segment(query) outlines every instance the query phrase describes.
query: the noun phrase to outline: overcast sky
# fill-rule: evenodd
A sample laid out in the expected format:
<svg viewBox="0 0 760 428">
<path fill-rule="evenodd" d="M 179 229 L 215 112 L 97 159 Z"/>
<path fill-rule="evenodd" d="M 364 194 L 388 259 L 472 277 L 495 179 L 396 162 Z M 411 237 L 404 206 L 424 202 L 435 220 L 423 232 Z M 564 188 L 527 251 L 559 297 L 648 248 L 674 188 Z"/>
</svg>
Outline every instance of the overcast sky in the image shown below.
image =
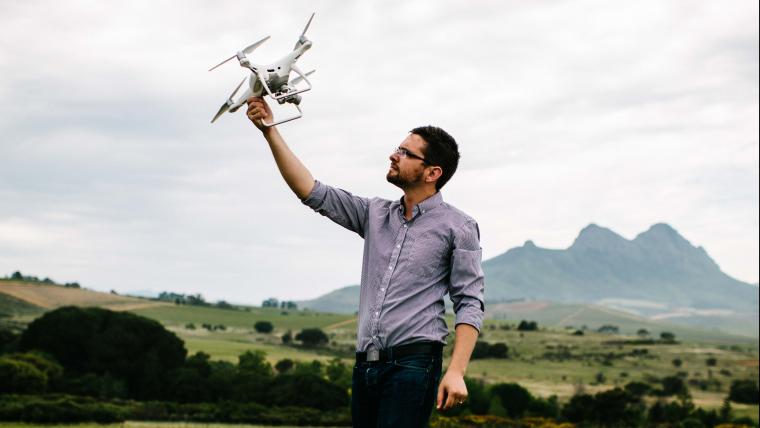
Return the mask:
<svg viewBox="0 0 760 428">
<path fill-rule="evenodd" d="M 266 297 L 306 299 L 359 281 L 362 240 L 303 206 L 281 180 L 264 140 L 241 112 L 225 115 L 212 125 L 208 121 L 245 73 L 234 61 L 210 73 L 207 68 L 269 34 L 273 37 L 250 57 L 259 64 L 274 61 L 291 49 L 311 12 L 317 12 L 308 34 L 314 45 L 298 62 L 303 70 L 315 69 L 313 90 L 304 94 L 302 119 L 280 126 L 281 133 L 317 179 L 360 195 L 399 198 L 399 191 L 385 181 L 389 154 L 413 126 L 440 125 L 458 140 L 462 157 L 458 172 L 444 190 L 444 199 L 479 220 L 485 259 L 532 240 L 540 247 L 567 248 L 583 227 L 593 222 L 631 239 L 657 222 L 669 223 L 694 245 L 702 245 L 726 273 L 746 282 L 758 282 L 758 1 L 668 1 L 305 1 L 284 2 L 130 1 L 3 1 L 0 9 L 0 277 L 16 270 L 103 291 L 171 290 L 241 303 L 258 303 Z"/>
</svg>

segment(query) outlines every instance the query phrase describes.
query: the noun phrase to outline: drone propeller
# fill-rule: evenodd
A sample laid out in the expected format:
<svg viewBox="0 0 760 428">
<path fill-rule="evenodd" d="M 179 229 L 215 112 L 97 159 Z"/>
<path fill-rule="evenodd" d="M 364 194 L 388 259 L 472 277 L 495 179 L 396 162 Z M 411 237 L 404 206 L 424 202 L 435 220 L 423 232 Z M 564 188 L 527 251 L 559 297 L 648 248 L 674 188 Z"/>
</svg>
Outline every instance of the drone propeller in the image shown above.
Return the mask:
<svg viewBox="0 0 760 428">
<path fill-rule="evenodd" d="M 211 71 L 215 69 L 229 61 L 237 57 L 241 60 L 245 57 L 245 54 L 249 54 L 266 41 L 271 37 L 268 36 L 252 44 L 245 48 L 240 52 L 226 59 L 220 63 L 208 70 Z M 242 52 L 242 58 L 240 53 Z"/>
<path fill-rule="evenodd" d="M 231 105 L 234 104 L 233 98 L 243 84 L 247 78 L 243 78 L 243 79 L 220 108 L 216 114 L 211 121 L 212 124 L 216 120 L 223 114 L 229 110 Z"/>
<path fill-rule="evenodd" d="M 303 79 L 303 77 L 299 76 L 298 76 L 291 81 L 290 84 L 294 86 L 301 82 Z M 308 76 L 314 73 L 317 70 L 312 70 L 304 74 L 306 75 L 307 76 Z"/>
<path fill-rule="evenodd" d="M 305 38 L 305 34 L 309 27 L 315 14 L 316 13 L 312 13 L 312 14 L 308 21 L 295 46 L 294 49 L 298 48 L 300 44 L 304 43 L 307 39 Z"/>
</svg>

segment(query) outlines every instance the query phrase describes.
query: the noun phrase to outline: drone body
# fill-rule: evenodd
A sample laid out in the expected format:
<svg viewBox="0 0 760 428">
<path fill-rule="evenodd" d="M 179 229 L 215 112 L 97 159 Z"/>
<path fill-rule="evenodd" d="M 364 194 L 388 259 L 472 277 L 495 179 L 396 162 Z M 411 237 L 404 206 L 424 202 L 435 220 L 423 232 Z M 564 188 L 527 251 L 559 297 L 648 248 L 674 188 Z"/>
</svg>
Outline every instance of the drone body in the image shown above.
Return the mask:
<svg viewBox="0 0 760 428">
<path fill-rule="evenodd" d="M 312 47 L 312 42 L 304 36 L 314 16 L 313 13 L 292 51 L 277 61 L 268 65 L 258 65 L 251 62 L 246 55 L 250 53 L 270 38 L 268 36 L 247 47 L 210 69 L 210 71 L 233 59 L 237 58 L 241 66 L 250 70 L 249 85 L 237 101 L 232 99 L 245 82 L 245 77 L 220 108 L 212 120 L 212 123 L 226 112 L 235 112 L 252 96 L 260 97 L 268 95 L 280 104 L 289 103 L 294 105 L 298 111 L 296 115 L 272 123 L 262 122 L 266 126 L 273 126 L 302 117 L 302 112 L 300 106 L 301 98 L 300 93 L 310 90 L 312 86 L 307 76 L 314 72 L 314 70 L 304 74 L 295 64 L 302 54 Z M 304 88 L 296 87 L 302 80 L 308 85 Z M 290 72 L 295 72 L 298 76 L 290 81 Z"/>
</svg>

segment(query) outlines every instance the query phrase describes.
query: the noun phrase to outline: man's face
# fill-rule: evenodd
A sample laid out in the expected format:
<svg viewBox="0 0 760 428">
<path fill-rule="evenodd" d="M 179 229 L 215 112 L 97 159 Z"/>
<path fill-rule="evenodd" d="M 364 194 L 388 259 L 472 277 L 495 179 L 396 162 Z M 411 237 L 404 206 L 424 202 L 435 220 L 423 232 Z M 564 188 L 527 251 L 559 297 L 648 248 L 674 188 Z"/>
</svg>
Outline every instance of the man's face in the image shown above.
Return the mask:
<svg viewBox="0 0 760 428">
<path fill-rule="evenodd" d="M 424 149 L 427 143 L 419 135 L 413 134 L 409 134 L 399 147 L 406 150 L 411 156 L 403 156 L 397 152 L 391 154 L 389 158 L 391 162 L 389 170 L 386 176 L 387 181 L 402 189 L 406 189 L 415 185 L 424 183 L 424 173 L 426 165 L 420 158 L 425 158 Z"/>
</svg>

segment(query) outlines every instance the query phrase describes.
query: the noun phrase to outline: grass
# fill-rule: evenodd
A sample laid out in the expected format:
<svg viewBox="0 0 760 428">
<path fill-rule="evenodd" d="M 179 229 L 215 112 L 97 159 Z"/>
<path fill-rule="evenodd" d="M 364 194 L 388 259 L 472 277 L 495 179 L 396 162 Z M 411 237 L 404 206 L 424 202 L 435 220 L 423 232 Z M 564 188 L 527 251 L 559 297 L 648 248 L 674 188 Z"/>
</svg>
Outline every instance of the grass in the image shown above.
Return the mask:
<svg viewBox="0 0 760 428">
<path fill-rule="evenodd" d="M 533 332 L 520 332 L 514 329 L 516 322 L 490 319 L 485 322 L 481 339 L 493 343 L 507 343 L 510 359 L 478 359 L 470 362 L 467 375 L 487 383 L 516 382 L 526 387 L 535 395 L 545 397 L 557 395 L 562 402 L 580 390 L 591 393 L 623 385 L 634 380 L 655 384 L 658 378 L 680 375 L 691 381 L 713 380 L 711 387 L 704 391 L 693 385 L 689 386 L 695 405 L 709 409 L 720 408 L 734 379 L 758 379 L 758 341 L 713 333 L 682 336 L 678 330 L 673 330 L 680 343 L 642 345 L 605 343 L 612 340 L 635 339 L 631 336 L 604 334 L 588 330 L 581 336 L 572 335 L 574 329 L 552 327 Z M 352 352 L 356 339 L 356 318 L 352 315 L 330 314 L 307 311 L 284 311 L 273 308 L 251 308 L 247 310 L 229 310 L 211 307 L 168 305 L 131 310 L 137 314 L 158 320 L 183 340 L 190 354 L 200 351 L 210 354 L 212 359 L 237 362 L 239 355 L 249 350 L 263 350 L 271 364 L 286 358 L 297 361 L 330 360 L 339 354 L 347 364 L 352 364 Z M 330 337 L 329 350 L 320 351 L 282 344 L 281 337 L 288 329 L 294 335 L 303 328 L 322 328 Z M 559 307 L 552 322 L 574 323 L 579 308 Z M 747 416 L 758 420 L 758 407 L 732 403 L 735 416 Z M 141 424 L 129 422 L 126 427 L 193 427 L 197 426 L 222 427 L 226 425 L 180 424 Z M 253 328 L 255 322 L 264 320 L 272 322 L 276 330 L 269 334 L 256 333 Z M 200 327 L 204 323 L 215 325 L 223 324 L 227 329 L 210 332 Z M 450 354 L 454 337 L 451 331 L 445 353 Z M 0 428 L 9 427 L 30 427 L 34 425 L 0 424 Z M 660 331 L 643 324 L 656 338 Z M 708 366 L 707 358 L 716 358 L 716 366 Z M 454 319 L 448 315 L 447 323 L 452 329 Z M 675 358 L 682 362 L 679 368 L 673 364 Z M 65 425 L 82 428 L 96 425 Z M 22 317 L 27 320 L 36 315 L 31 313 Z M 186 328 L 189 323 L 195 324 L 195 329 Z M 539 321 L 540 326 L 552 324 Z"/>
<path fill-rule="evenodd" d="M 271 321 L 277 330 L 300 330 L 304 328 L 323 328 L 352 319 L 352 315 L 329 314 L 306 311 L 288 311 L 272 308 L 252 308 L 248 311 L 242 310 L 233 310 L 210 307 L 179 305 L 156 307 L 132 310 L 135 313 L 150 318 L 156 319 L 166 326 L 171 327 L 180 327 L 192 322 L 199 328 L 203 323 L 222 324 L 228 327 L 251 329 L 256 321 Z"/>
<path fill-rule="evenodd" d="M 123 423 L 107 424 L 86 423 L 72 424 L 33 424 L 9 422 L 0 422 L 0 428 L 155 428 L 227 428 L 231 427 L 240 428 L 267 428 L 272 426 L 262 425 L 236 424 L 200 423 L 181 422 L 183 423 L 173 422 L 156 422 L 134 421 L 127 421 Z M 278 425 L 279 428 L 309 428 L 302 426 L 290 426 Z"/>
</svg>

